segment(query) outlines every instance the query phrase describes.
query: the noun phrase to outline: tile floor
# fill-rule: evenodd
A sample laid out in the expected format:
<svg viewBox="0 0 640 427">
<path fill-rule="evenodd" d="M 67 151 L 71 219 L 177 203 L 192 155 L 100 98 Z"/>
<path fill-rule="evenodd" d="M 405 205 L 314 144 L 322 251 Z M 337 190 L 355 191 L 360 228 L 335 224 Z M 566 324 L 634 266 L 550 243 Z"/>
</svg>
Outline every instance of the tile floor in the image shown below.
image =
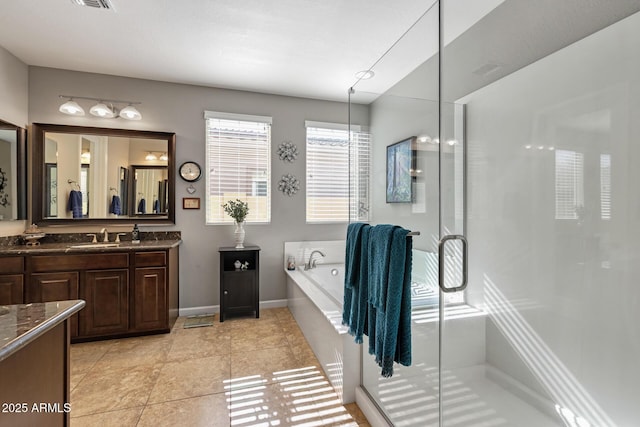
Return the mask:
<svg viewBox="0 0 640 427">
<path fill-rule="evenodd" d="M 231 318 L 220 324 L 217 317 L 214 326 L 183 329 L 184 318 L 179 318 L 171 333 L 144 337 L 75 344 L 71 347 L 71 426 L 122 426 L 236 426 L 240 427 L 295 426 L 299 427 L 326 426 L 370 426 L 356 404 L 342 405 L 288 309 L 261 310 L 261 318 Z"/>
</svg>

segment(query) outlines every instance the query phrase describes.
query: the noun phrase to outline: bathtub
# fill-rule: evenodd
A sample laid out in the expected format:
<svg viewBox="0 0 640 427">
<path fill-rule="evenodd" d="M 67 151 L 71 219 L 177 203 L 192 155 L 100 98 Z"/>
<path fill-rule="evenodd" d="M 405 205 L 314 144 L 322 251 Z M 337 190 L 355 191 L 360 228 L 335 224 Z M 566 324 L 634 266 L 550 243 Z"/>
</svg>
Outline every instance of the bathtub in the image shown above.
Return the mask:
<svg viewBox="0 0 640 427">
<path fill-rule="evenodd" d="M 340 242 L 286 242 L 285 247 L 285 260 L 288 254 L 300 254 L 297 270 L 291 271 L 285 269 L 287 276 L 287 290 L 288 306 L 336 392 L 343 403 L 354 403 L 356 390 L 360 383 L 360 346 L 354 342 L 354 337 L 348 334 L 348 328 L 341 324 L 344 274 L 344 264 L 336 262 L 344 257 L 344 241 Z M 309 250 L 292 248 L 287 245 L 296 243 L 303 245 L 313 243 L 327 255 L 323 260 L 319 261 L 316 268 L 304 272 L 302 260 Z M 333 251 L 330 246 L 336 246 Z"/>
</svg>

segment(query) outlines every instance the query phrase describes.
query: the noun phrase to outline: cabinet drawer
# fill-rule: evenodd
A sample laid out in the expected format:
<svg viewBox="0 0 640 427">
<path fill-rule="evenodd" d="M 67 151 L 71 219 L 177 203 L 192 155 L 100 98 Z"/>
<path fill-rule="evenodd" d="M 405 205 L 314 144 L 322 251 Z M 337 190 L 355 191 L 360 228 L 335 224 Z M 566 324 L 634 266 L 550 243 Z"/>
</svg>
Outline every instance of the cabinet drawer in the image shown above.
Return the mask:
<svg viewBox="0 0 640 427">
<path fill-rule="evenodd" d="M 166 252 L 162 251 L 158 251 L 156 252 L 139 252 L 135 254 L 135 266 L 139 267 L 166 266 Z"/>
<path fill-rule="evenodd" d="M 97 269 L 124 268 L 128 267 L 128 253 L 102 254 L 84 254 L 68 256 L 35 256 L 30 258 L 31 272 L 65 271 L 74 270 Z"/>
<path fill-rule="evenodd" d="M 22 273 L 24 268 L 24 257 L 0 257 L 0 273 Z"/>
</svg>

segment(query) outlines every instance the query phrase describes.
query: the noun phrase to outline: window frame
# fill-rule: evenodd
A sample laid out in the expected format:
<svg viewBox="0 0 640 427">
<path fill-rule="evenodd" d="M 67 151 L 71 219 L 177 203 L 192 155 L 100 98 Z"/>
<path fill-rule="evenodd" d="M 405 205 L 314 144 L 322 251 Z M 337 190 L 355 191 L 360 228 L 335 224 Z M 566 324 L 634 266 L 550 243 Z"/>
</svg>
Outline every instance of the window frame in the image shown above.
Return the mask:
<svg viewBox="0 0 640 427">
<path fill-rule="evenodd" d="M 222 216 L 213 216 L 212 207 L 211 185 L 212 181 L 211 171 L 214 170 L 210 157 L 210 131 L 211 129 L 209 120 L 227 121 L 234 122 L 248 122 L 258 125 L 265 125 L 267 129 L 266 133 L 265 144 L 262 148 L 265 152 L 259 159 L 266 161 L 266 171 L 264 179 L 257 179 L 255 176 L 242 182 L 242 185 L 248 186 L 249 190 L 244 196 L 236 197 L 244 201 L 251 197 L 266 197 L 266 204 L 264 217 L 256 220 L 251 218 L 251 204 L 249 205 L 250 211 L 250 216 L 245 219 L 245 223 L 256 224 L 271 224 L 271 198 L 272 200 L 271 181 L 272 166 L 271 157 L 271 147 L 272 117 L 212 111 L 204 111 L 205 127 L 205 169 L 206 173 L 205 196 L 205 225 L 226 225 L 233 224 L 234 220 L 221 210 L 218 212 Z M 266 196 L 257 196 L 253 194 L 258 186 L 258 182 L 266 182 Z M 237 198 L 231 196 L 229 200 L 234 200 Z"/>
<path fill-rule="evenodd" d="M 305 124 L 306 132 L 305 138 L 306 158 L 305 171 L 306 181 L 305 204 L 305 224 L 343 224 L 355 221 L 368 221 L 370 213 L 370 180 L 369 174 L 371 167 L 371 135 L 358 125 L 350 125 L 336 123 L 312 121 L 306 120 Z M 310 219 L 309 214 L 310 197 L 312 196 L 310 164 L 311 159 L 310 152 L 310 129 L 322 131 L 331 131 L 344 132 L 346 138 L 345 142 L 347 149 L 346 157 L 347 169 L 346 175 L 347 179 L 347 198 L 346 217 L 337 219 L 319 219 L 315 217 Z M 354 161 L 366 164 L 364 172 L 360 174 L 360 167 L 355 174 L 351 167 Z M 355 208 L 354 203 L 359 205 L 363 199 L 366 205 L 363 210 L 366 214 L 362 215 L 358 208 L 358 215 L 354 214 Z M 360 178 L 366 175 L 364 187 L 354 178 Z M 359 193 L 363 191 L 364 195 L 359 194 L 354 201 L 352 195 L 356 188 Z M 366 154 L 359 150 L 366 144 Z M 363 144 L 356 147 L 358 151 L 354 154 L 354 144 Z"/>
</svg>

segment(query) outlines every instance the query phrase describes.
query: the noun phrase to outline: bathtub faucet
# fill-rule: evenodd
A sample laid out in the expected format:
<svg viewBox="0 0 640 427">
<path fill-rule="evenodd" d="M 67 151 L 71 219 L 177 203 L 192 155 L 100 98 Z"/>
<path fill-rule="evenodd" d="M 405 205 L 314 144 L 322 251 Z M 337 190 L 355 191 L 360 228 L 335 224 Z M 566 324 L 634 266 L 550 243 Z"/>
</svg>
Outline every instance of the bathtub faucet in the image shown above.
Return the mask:
<svg viewBox="0 0 640 427">
<path fill-rule="evenodd" d="M 316 267 L 316 259 L 313 259 L 313 255 L 317 253 L 321 255 L 323 258 L 326 255 L 319 250 L 313 250 L 309 256 L 308 262 L 305 264 L 304 269 L 305 271 Z"/>
</svg>

